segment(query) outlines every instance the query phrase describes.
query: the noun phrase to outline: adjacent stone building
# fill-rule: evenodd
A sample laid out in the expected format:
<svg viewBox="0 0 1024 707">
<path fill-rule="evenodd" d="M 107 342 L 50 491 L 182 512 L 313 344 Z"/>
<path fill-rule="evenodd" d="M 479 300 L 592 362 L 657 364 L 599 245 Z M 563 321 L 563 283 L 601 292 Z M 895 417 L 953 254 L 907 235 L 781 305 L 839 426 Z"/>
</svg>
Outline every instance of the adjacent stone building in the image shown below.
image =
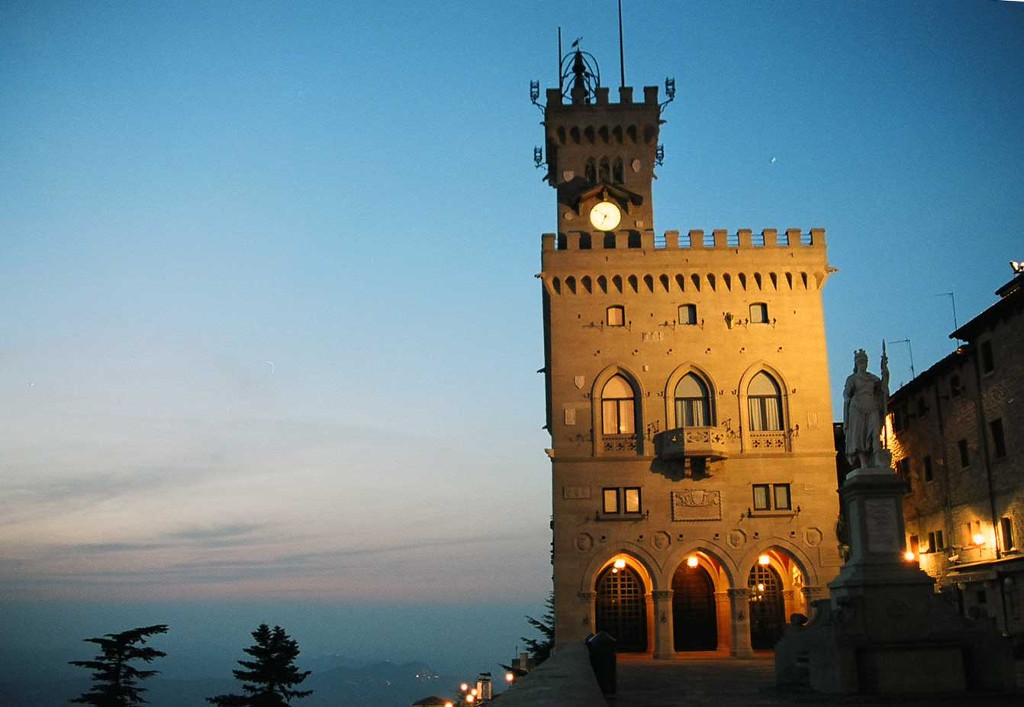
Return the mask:
<svg viewBox="0 0 1024 707">
<path fill-rule="evenodd" d="M 836 467 L 821 291 L 830 273 L 823 230 L 676 232 L 655 235 L 652 190 L 663 107 L 656 87 L 646 87 L 637 102 L 630 87 L 620 87 L 615 103 L 608 88 L 596 85 L 585 54 L 577 51 L 563 61 L 568 88 L 548 89 L 544 109 L 547 181 L 557 192 L 558 232 L 542 236 L 542 270 L 547 411 L 553 486 L 553 549 L 556 639 L 561 646 L 603 629 L 618 638 L 620 651 L 647 651 L 665 659 L 680 651 L 721 650 L 739 656 L 774 645 L 789 615 L 806 612 L 838 572 Z"/>
<path fill-rule="evenodd" d="M 1013 279 L 997 291 L 1000 300 L 950 335 L 963 343 L 952 353 L 891 395 L 888 425 L 895 466 L 907 485 L 904 503 L 908 549 L 915 554 L 922 568 L 937 580 L 937 586 L 955 596 L 967 616 L 990 616 L 999 627 L 1016 635 L 1024 634 L 1024 515 L 1024 445 L 1019 434 L 1024 428 L 1024 274 L 1016 270 Z"/>
</svg>

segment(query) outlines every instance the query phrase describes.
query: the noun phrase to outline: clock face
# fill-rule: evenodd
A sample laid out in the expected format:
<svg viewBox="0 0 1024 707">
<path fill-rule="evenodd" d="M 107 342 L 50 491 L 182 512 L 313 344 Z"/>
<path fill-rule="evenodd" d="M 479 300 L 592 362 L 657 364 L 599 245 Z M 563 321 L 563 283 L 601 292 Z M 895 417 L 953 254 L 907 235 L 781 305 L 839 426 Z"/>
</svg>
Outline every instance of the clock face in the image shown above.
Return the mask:
<svg viewBox="0 0 1024 707">
<path fill-rule="evenodd" d="M 596 229 L 603 231 L 612 231 L 619 225 L 621 218 L 621 213 L 618 207 L 614 203 L 607 201 L 603 201 L 596 204 L 590 211 L 590 221 Z"/>
</svg>

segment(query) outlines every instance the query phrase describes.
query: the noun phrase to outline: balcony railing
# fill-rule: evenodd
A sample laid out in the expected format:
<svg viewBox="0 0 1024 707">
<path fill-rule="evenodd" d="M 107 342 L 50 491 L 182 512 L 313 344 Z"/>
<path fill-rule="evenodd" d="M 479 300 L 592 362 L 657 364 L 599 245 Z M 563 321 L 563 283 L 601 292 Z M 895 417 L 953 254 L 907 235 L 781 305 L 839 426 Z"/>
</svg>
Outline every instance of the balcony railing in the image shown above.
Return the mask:
<svg viewBox="0 0 1024 707">
<path fill-rule="evenodd" d="M 603 435 L 601 439 L 603 451 L 609 453 L 637 453 L 637 437 L 634 433 L 633 435 Z"/>
<path fill-rule="evenodd" d="M 790 451 L 789 437 L 786 431 L 780 430 L 773 431 L 756 431 L 748 432 L 749 447 L 748 451 L 755 452 L 786 452 Z"/>
<path fill-rule="evenodd" d="M 727 441 L 728 437 L 725 431 L 717 427 L 684 427 L 665 431 L 655 436 L 655 452 L 657 456 L 665 460 L 679 460 L 689 457 L 697 457 L 713 459 L 724 459 L 728 456 Z"/>
</svg>

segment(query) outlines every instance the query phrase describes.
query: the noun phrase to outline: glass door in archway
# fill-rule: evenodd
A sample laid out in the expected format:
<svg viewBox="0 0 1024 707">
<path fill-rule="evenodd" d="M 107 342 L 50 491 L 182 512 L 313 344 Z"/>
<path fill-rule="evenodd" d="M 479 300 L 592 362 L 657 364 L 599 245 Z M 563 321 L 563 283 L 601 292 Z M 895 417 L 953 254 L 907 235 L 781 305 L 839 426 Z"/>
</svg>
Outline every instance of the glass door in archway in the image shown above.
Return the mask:
<svg viewBox="0 0 1024 707">
<path fill-rule="evenodd" d="M 674 650 L 681 651 L 715 650 L 717 646 L 717 621 L 713 582 L 707 571 L 701 566 L 690 567 L 683 563 L 677 570 L 673 578 L 673 593 Z"/>
<path fill-rule="evenodd" d="M 785 623 L 785 609 L 781 578 L 771 566 L 758 564 L 751 570 L 748 581 L 748 586 L 750 593 L 749 611 L 751 631 L 751 647 L 756 650 L 771 650 L 781 637 Z"/>
<path fill-rule="evenodd" d="M 636 572 L 628 566 L 623 568 L 610 567 L 601 574 L 597 581 L 596 612 L 595 619 L 597 631 L 605 631 L 617 640 L 616 649 L 620 652 L 642 652 L 647 650 L 646 623 L 646 602 L 643 584 Z"/>
</svg>

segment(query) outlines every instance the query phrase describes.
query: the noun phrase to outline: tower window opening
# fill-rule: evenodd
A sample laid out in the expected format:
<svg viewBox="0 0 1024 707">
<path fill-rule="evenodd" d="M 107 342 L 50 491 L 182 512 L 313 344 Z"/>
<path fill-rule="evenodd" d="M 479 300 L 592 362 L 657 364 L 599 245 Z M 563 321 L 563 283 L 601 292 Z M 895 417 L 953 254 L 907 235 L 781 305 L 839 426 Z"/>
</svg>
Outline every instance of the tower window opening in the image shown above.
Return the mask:
<svg viewBox="0 0 1024 707">
<path fill-rule="evenodd" d="M 598 177 L 600 182 L 611 182 L 611 172 L 609 158 L 603 157 L 599 163 L 599 172 Z"/>
<path fill-rule="evenodd" d="M 624 306 L 609 306 L 606 311 L 606 315 L 607 325 L 613 327 L 619 327 L 624 326 L 625 322 L 624 311 Z"/>
<path fill-rule="evenodd" d="M 751 324 L 766 324 L 769 322 L 768 317 L 768 308 L 766 303 L 754 303 L 749 306 L 749 320 Z"/>
<path fill-rule="evenodd" d="M 591 184 L 595 184 L 597 180 L 597 173 L 595 161 L 593 158 L 588 158 L 585 164 L 585 177 L 587 182 Z"/>
<path fill-rule="evenodd" d="M 679 324 L 691 326 L 697 324 L 697 308 L 695 304 L 685 304 L 678 307 L 678 318 Z"/>
<path fill-rule="evenodd" d="M 617 157 L 614 161 L 612 169 L 612 181 L 617 184 L 622 184 L 624 181 L 624 164 L 621 157 Z"/>
</svg>

